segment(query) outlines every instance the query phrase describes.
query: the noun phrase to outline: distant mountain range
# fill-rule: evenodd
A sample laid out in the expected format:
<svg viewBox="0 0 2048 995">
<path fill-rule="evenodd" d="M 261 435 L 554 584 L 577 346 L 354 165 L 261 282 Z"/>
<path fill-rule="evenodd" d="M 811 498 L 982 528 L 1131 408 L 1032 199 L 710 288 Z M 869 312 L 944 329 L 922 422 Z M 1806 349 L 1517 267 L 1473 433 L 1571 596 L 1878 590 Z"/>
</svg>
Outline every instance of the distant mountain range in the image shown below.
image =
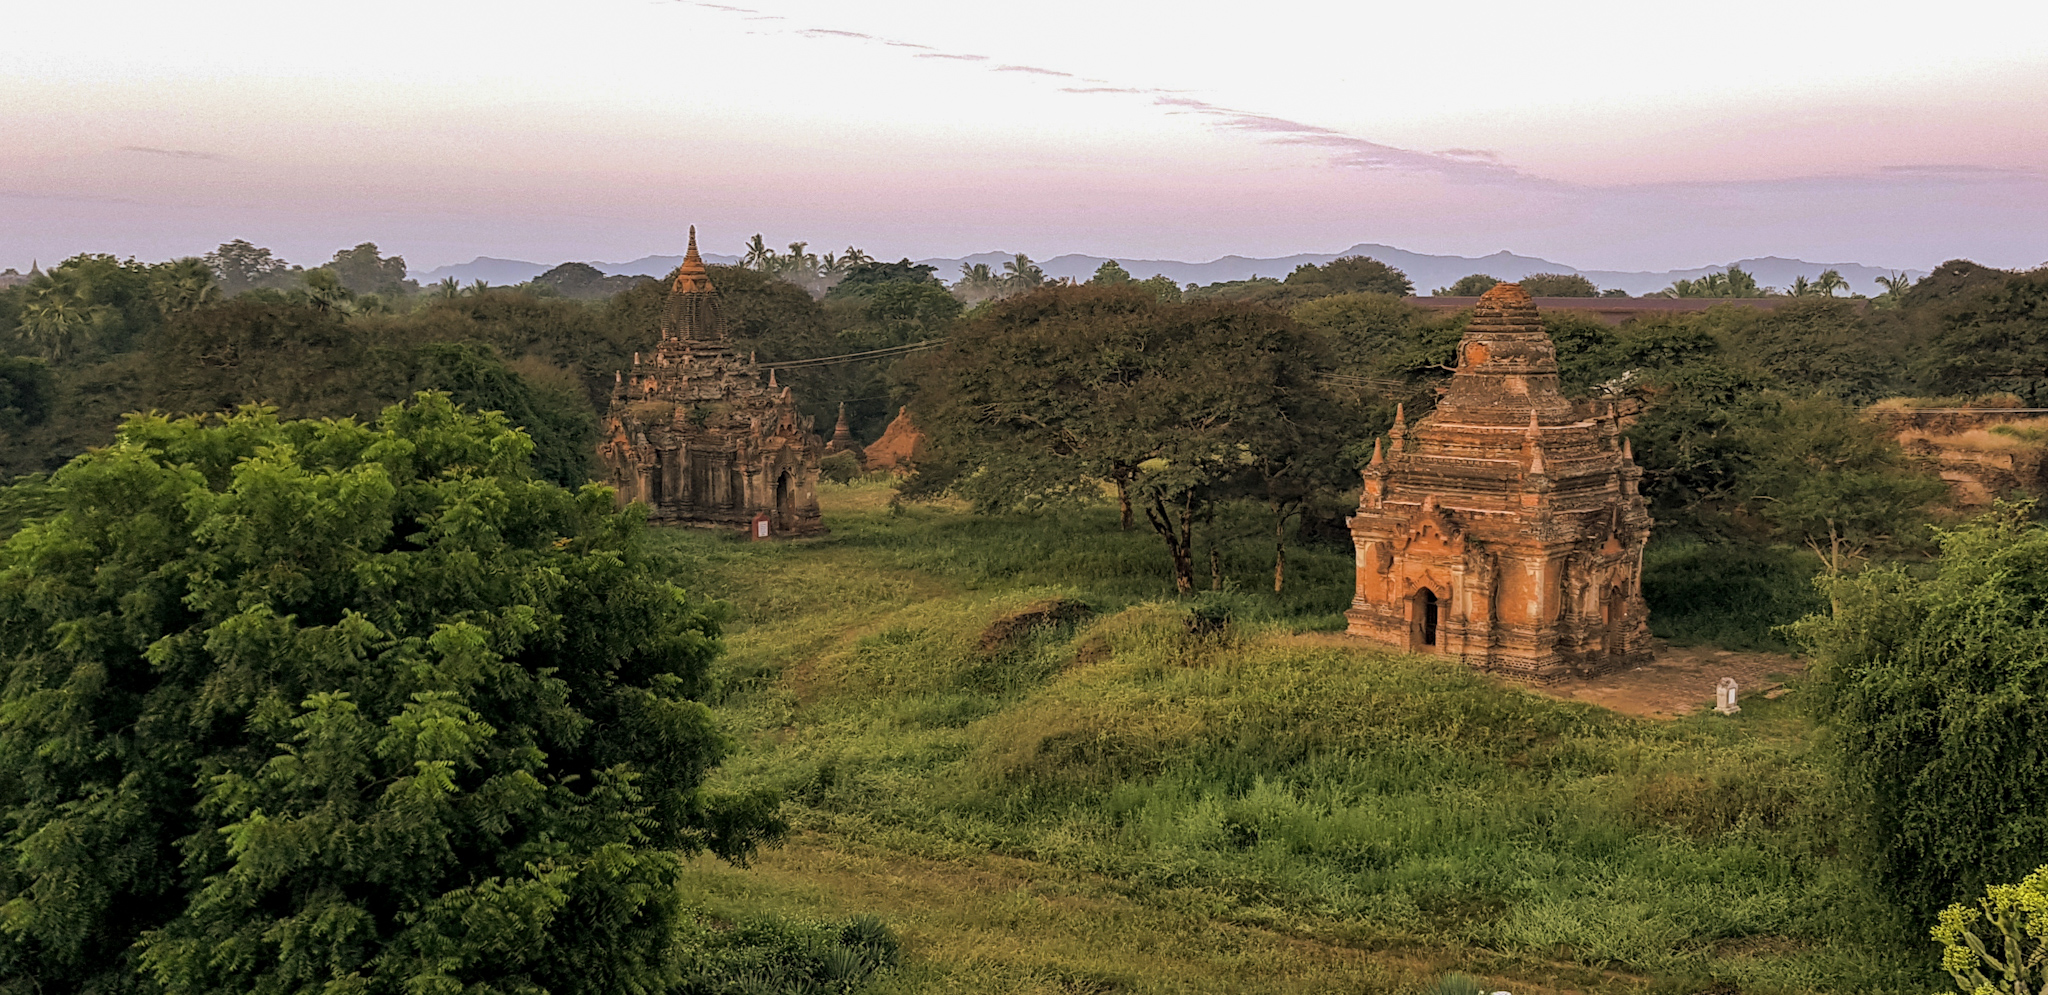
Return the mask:
<svg viewBox="0 0 2048 995">
<path fill-rule="evenodd" d="M 1481 257 L 1423 254 L 1375 243 L 1360 243 L 1340 252 L 1255 258 L 1232 255 L 1207 262 L 1118 258 L 1120 265 L 1138 279 L 1163 274 L 1178 283 L 1209 283 L 1242 280 L 1257 276 L 1283 278 L 1301 264 L 1321 265 L 1343 256 L 1368 255 L 1404 271 L 1422 295 L 1476 272 L 1510 281 L 1538 273 L 1582 274 L 1603 289 L 1619 289 L 1638 296 L 1664 290 L 1678 279 L 1692 279 L 1736 265 L 1755 276 L 1760 285 L 1786 289 L 1800 275 L 1812 280 L 1828 269 L 1838 270 L 1855 292 L 1874 295 L 1882 291 L 1875 278 L 1902 272 L 1915 279 L 1927 274 L 1920 270 L 1895 270 L 1848 262 L 1815 262 L 1771 256 L 1747 258 L 1728 264 L 1664 271 L 1614 271 L 1581 269 L 1562 263 L 1503 251 Z M 472 262 L 441 267 L 412 276 L 424 284 L 452 276 L 464 284 L 479 279 L 496 285 L 528 281 L 553 265 L 480 256 Z M 1087 280 L 1109 257 L 1067 254 L 1036 262 L 1049 277 Z M 665 275 L 681 262 L 681 256 L 650 255 L 624 263 L 590 262 L 608 275 Z M 1002 262 L 1014 259 L 1014 253 L 986 252 L 963 257 L 935 257 L 916 260 L 936 267 L 939 278 L 957 280 L 962 266 L 985 262 L 1000 273 Z M 707 263 L 737 264 L 738 256 L 704 253 Z"/>
<path fill-rule="evenodd" d="M 421 273 L 409 273 L 409 277 L 425 285 L 452 277 L 465 284 L 481 279 L 490 284 L 503 285 L 522 283 L 550 270 L 556 265 L 480 256 L 470 262 L 443 266 Z M 650 255 L 632 261 L 619 263 L 593 262 L 588 264 L 609 276 L 624 275 L 643 275 L 660 278 L 679 266 L 683 257 L 679 255 Z M 707 263 L 726 265 L 738 264 L 741 257 L 714 253 L 699 253 Z"/>
<path fill-rule="evenodd" d="M 1417 293 L 1426 295 L 1469 274 L 1484 273 L 1507 281 L 1541 273 L 1584 275 L 1602 289 L 1620 289 L 1637 296 L 1665 290 L 1677 279 L 1692 279 L 1736 265 L 1755 276 L 1760 285 L 1787 288 L 1801 274 L 1811 280 L 1830 268 L 1839 271 L 1854 291 L 1874 295 L 1882 291 L 1875 278 L 1901 272 L 1917 279 L 1927 271 L 1886 269 L 1857 263 L 1815 262 L 1771 256 L 1741 259 L 1733 263 L 1662 272 L 1591 270 L 1503 251 L 1481 257 L 1423 254 L 1380 244 L 1362 243 L 1340 252 L 1255 259 L 1233 255 L 1204 263 L 1120 258 L 1118 263 L 1136 278 L 1165 275 L 1178 283 L 1204 284 L 1248 279 L 1254 276 L 1283 278 L 1301 264 L 1321 265 L 1345 256 L 1369 256 L 1402 270 L 1414 283 Z M 1068 254 L 1037 262 L 1048 276 L 1087 280 L 1108 257 Z M 1002 263 L 1015 255 L 991 251 L 957 259 L 930 258 L 917 261 L 937 266 L 940 277 L 956 279 L 963 264 L 986 263 L 999 271 Z"/>
</svg>

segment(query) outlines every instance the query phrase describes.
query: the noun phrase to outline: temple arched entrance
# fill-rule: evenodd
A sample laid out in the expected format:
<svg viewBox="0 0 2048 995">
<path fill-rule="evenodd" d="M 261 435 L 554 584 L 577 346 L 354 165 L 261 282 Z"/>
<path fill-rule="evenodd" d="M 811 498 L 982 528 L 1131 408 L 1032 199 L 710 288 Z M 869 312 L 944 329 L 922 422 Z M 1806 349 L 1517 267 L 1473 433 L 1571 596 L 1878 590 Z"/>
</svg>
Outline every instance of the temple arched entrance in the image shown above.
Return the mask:
<svg viewBox="0 0 2048 995">
<path fill-rule="evenodd" d="M 1411 650 L 1418 652 L 1437 652 L 1440 642 L 1441 616 L 1441 602 L 1433 590 L 1426 587 L 1419 590 L 1412 598 Z"/>
<path fill-rule="evenodd" d="M 793 505 L 793 489 L 790 475 L 786 470 L 778 475 L 775 489 L 774 504 L 777 528 L 787 528 Z"/>
</svg>

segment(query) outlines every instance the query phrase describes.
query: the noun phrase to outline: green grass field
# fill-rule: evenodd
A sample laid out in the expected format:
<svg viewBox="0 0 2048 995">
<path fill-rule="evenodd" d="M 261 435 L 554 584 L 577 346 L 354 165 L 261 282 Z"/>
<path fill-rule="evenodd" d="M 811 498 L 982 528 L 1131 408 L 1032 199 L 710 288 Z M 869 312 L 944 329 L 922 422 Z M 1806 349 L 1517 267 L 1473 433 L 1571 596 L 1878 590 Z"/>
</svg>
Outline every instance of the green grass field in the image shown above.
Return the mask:
<svg viewBox="0 0 2048 995">
<path fill-rule="evenodd" d="M 880 915 L 904 938 L 905 965 L 874 990 L 894 992 L 1423 992 L 1453 970 L 1513 992 L 1589 991 L 1926 992 L 1936 987 L 1930 946 L 1869 889 L 1852 841 L 1852 808 L 1816 760 L 1813 729 L 1789 697 L 1747 702 L 1738 720 L 1709 714 L 1669 723 L 1637 719 L 1495 683 L 1448 663 L 1369 650 L 1340 636 L 1352 569 L 1342 550 L 1291 550 L 1288 593 L 1271 595 L 1270 547 L 1255 517 L 1220 516 L 1211 533 L 1246 536 L 1220 549 L 1230 591 L 1176 601 L 1160 543 L 1148 532 L 1119 533 L 1108 508 L 1036 517 L 982 517 L 942 505 L 895 506 L 884 484 L 826 486 L 827 539 L 762 543 L 691 529 L 663 531 L 693 591 L 731 604 L 716 698 L 738 747 L 712 787 L 778 787 L 797 832 L 743 870 L 702 858 L 688 886 L 719 917 Z M 1051 603 L 1070 607 L 1043 626 L 995 625 Z"/>
</svg>

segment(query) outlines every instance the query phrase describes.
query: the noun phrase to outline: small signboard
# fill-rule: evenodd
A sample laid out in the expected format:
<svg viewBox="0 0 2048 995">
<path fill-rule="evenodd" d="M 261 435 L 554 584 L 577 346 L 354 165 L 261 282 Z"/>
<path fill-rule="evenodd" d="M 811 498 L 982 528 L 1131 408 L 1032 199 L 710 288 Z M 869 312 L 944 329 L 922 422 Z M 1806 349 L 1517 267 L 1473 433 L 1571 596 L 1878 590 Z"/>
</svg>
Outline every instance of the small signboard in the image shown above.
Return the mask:
<svg viewBox="0 0 2048 995">
<path fill-rule="evenodd" d="M 756 540 L 762 540 L 770 537 L 770 517 L 764 513 L 760 513 L 754 516 L 751 525 L 751 539 Z"/>
</svg>

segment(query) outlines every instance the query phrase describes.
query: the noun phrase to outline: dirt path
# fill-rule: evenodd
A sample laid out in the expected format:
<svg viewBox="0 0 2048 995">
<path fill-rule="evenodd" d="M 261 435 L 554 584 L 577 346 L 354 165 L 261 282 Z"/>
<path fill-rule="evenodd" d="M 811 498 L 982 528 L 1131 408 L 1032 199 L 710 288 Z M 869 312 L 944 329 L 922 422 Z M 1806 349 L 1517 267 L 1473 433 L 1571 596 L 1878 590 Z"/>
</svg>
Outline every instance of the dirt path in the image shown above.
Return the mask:
<svg viewBox="0 0 2048 995">
<path fill-rule="evenodd" d="M 1675 719 L 1713 706 L 1717 682 L 1726 676 L 1738 683 L 1738 700 L 1755 696 L 1775 697 L 1783 691 L 1783 682 L 1805 669 L 1805 660 L 1786 654 L 1729 651 L 1707 646 L 1678 648 L 1659 644 L 1649 664 L 1595 679 L 1568 681 L 1539 689 L 1545 694 L 1591 703 L 1630 714 L 1652 718 Z"/>
</svg>

